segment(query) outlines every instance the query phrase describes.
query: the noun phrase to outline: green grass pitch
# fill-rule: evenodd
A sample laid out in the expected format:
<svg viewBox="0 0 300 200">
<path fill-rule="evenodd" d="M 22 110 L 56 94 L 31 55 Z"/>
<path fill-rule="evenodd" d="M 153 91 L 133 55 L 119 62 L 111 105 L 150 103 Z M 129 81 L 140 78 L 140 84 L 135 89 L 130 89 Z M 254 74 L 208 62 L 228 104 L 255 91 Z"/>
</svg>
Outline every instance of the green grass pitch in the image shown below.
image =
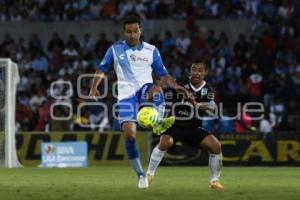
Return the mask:
<svg viewBox="0 0 300 200">
<path fill-rule="evenodd" d="M 156 176 L 153 183 L 149 189 L 145 190 L 138 189 L 136 177 L 129 167 L 114 167 L 104 167 L 80 169 L 41 169 L 35 168 L 13 169 L 0 169 L 0 199 L 5 200 L 106 200 L 148 200 L 152 199 L 157 200 L 169 199 L 176 200 L 191 200 L 195 199 L 200 200 L 220 199 L 225 200 L 241 200 L 245 199 L 262 200 L 300 200 L 300 167 L 223 167 L 221 182 L 226 188 L 226 192 L 216 192 L 208 188 L 208 182 L 209 172 L 207 167 L 160 167 L 157 172 Z"/>
</svg>

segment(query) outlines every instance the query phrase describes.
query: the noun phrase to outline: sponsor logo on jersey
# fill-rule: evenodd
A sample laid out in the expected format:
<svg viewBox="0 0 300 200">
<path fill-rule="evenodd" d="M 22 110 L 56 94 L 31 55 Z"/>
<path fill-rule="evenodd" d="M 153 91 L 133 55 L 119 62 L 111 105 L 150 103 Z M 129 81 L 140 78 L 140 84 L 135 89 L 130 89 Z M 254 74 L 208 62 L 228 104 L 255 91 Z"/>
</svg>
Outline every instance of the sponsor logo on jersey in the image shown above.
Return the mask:
<svg viewBox="0 0 300 200">
<path fill-rule="evenodd" d="M 204 96 L 208 94 L 208 89 L 207 88 L 203 88 L 201 91 L 201 96 Z"/>
<path fill-rule="evenodd" d="M 179 111 L 177 112 L 181 115 L 189 116 L 190 113 L 187 111 Z"/>
<path fill-rule="evenodd" d="M 129 59 L 133 62 L 137 61 L 148 62 L 148 58 L 137 57 L 133 54 L 132 53 L 129 57 Z"/>
<path fill-rule="evenodd" d="M 136 56 L 132 54 L 130 56 L 130 60 L 132 61 L 136 61 Z"/>
<path fill-rule="evenodd" d="M 138 61 L 148 62 L 148 58 L 144 58 L 138 57 L 137 60 Z"/>
<path fill-rule="evenodd" d="M 122 61 L 125 57 L 125 55 L 124 54 L 120 54 L 119 57 Z"/>
</svg>

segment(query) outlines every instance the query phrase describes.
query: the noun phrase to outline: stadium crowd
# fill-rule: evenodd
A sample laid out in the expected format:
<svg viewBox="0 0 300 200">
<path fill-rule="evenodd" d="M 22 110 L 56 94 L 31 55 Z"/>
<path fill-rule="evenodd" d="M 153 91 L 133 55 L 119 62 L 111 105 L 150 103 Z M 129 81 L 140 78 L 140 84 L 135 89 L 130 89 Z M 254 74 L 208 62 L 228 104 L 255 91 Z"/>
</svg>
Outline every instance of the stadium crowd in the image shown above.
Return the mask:
<svg viewBox="0 0 300 200">
<path fill-rule="evenodd" d="M 276 1 L 244 0 L 218 1 L 212 0 L 200 1 L 189 1 L 193 12 L 186 11 L 187 8 L 176 1 L 136 1 L 132 0 L 122 1 L 73 0 L 57 1 L 38 0 L 34 1 L 8 1 L 2 0 L 0 4 L 0 17 L 1 21 L 38 20 L 44 21 L 117 19 L 134 10 L 146 19 L 167 17 L 187 20 L 187 29 L 176 33 L 167 30 L 162 36 L 158 33 L 144 40 L 156 46 L 161 52 L 164 63 L 173 77 L 179 80 L 188 77 L 189 68 L 192 60 L 200 58 L 208 64 L 209 70 L 207 81 L 216 92 L 216 101 L 220 108 L 223 103 L 223 117 L 216 120 L 204 120 L 205 125 L 209 130 L 216 129 L 220 132 L 246 132 L 255 126 L 260 131 L 266 132 L 277 131 L 300 131 L 300 123 L 299 103 L 300 95 L 300 39 L 293 1 Z M 113 96 L 111 86 L 107 96 L 100 101 L 108 106 L 108 115 L 104 114 L 103 108 L 95 106 L 87 106 L 81 107 L 81 114 L 77 115 L 77 107 L 83 103 L 92 101 L 79 97 L 77 88 L 79 75 L 87 73 L 93 74 L 107 49 L 113 41 L 108 40 L 105 33 L 100 33 L 97 39 L 92 38 L 87 32 L 81 39 L 72 34 L 65 40 L 58 33 L 54 32 L 46 47 L 43 46 L 38 34 L 34 32 L 30 38 L 14 40 L 8 32 L 0 43 L 0 57 L 10 57 L 18 64 L 21 78 L 18 87 L 17 110 L 16 118 L 19 131 L 56 131 L 79 130 L 119 130 L 119 125 L 111 111 L 116 100 Z M 249 38 L 242 34 L 234 42 L 234 46 L 230 49 L 228 36 L 224 32 L 218 35 L 212 30 L 202 27 L 197 27 L 193 21 L 199 17 L 216 18 L 249 18 L 253 20 L 252 32 Z M 236 116 L 238 103 L 243 104 L 251 101 L 261 102 L 265 108 L 265 118 L 259 121 L 251 120 L 251 114 L 245 116 L 240 120 L 230 120 L 226 117 Z M 79 92 L 83 95 L 89 95 L 90 79 L 81 78 Z M 50 117 L 50 108 L 54 104 L 70 104 L 73 109 L 67 106 L 55 106 L 53 112 L 56 117 L 63 117 L 69 120 L 59 120 Z M 108 74 L 110 87 L 116 79 L 115 74 Z M 57 80 L 55 85 L 50 84 Z M 85 127 L 79 124 L 90 125 Z M 96 125 L 101 124 L 100 129 Z M 68 85 L 67 81 L 73 84 Z"/>
<path fill-rule="evenodd" d="M 14 1 L 8 0 L 0 0 L 0 21 L 39 21 L 52 22 L 68 20 L 74 21 L 75 20 L 87 20 L 120 19 L 130 12 L 136 12 L 144 19 L 160 19 L 164 18 L 183 19 L 189 18 L 192 15 L 197 18 L 227 18 L 231 19 L 242 18 L 256 18 L 260 13 L 264 13 L 268 19 L 277 14 L 284 18 L 288 18 L 289 15 L 293 15 L 295 11 L 294 4 L 296 4 L 296 0 L 207 0 L 192 0 L 186 1 L 164 0 L 76 0 L 18 0 Z"/>
</svg>

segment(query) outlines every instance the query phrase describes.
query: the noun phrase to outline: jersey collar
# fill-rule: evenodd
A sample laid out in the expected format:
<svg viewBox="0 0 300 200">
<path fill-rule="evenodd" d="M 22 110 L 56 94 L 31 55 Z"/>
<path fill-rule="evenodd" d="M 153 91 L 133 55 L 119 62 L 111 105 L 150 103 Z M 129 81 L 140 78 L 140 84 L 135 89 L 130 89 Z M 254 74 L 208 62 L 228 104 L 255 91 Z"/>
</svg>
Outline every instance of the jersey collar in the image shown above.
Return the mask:
<svg viewBox="0 0 300 200">
<path fill-rule="evenodd" d="M 125 50 L 129 50 L 130 49 L 134 51 L 135 50 L 142 50 L 144 46 L 144 43 L 141 39 L 141 42 L 139 46 L 137 47 L 130 47 L 125 39 L 124 43 L 125 47 Z"/>
<path fill-rule="evenodd" d="M 196 92 L 200 91 L 204 86 L 205 86 L 206 82 L 205 80 L 200 87 L 196 88 L 190 83 L 189 84 L 192 89 Z"/>
</svg>

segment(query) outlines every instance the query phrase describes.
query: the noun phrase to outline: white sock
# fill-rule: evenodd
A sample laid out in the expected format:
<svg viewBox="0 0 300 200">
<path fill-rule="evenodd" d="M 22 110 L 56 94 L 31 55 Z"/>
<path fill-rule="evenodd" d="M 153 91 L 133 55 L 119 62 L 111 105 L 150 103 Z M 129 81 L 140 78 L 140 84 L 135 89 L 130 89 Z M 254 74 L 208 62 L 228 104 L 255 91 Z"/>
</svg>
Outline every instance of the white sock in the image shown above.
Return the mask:
<svg viewBox="0 0 300 200">
<path fill-rule="evenodd" d="M 156 169 L 160 163 L 164 156 L 166 152 L 167 151 L 162 151 L 158 148 L 158 144 L 153 150 L 151 156 L 148 168 L 147 173 L 148 174 L 152 176 L 154 176 Z"/>
<path fill-rule="evenodd" d="M 211 178 L 210 182 L 217 180 L 219 180 L 221 172 L 222 160 L 222 154 L 211 154 L 210 152 L 209 157 L 209 166 L 211 174 Z"/>
</svg>

